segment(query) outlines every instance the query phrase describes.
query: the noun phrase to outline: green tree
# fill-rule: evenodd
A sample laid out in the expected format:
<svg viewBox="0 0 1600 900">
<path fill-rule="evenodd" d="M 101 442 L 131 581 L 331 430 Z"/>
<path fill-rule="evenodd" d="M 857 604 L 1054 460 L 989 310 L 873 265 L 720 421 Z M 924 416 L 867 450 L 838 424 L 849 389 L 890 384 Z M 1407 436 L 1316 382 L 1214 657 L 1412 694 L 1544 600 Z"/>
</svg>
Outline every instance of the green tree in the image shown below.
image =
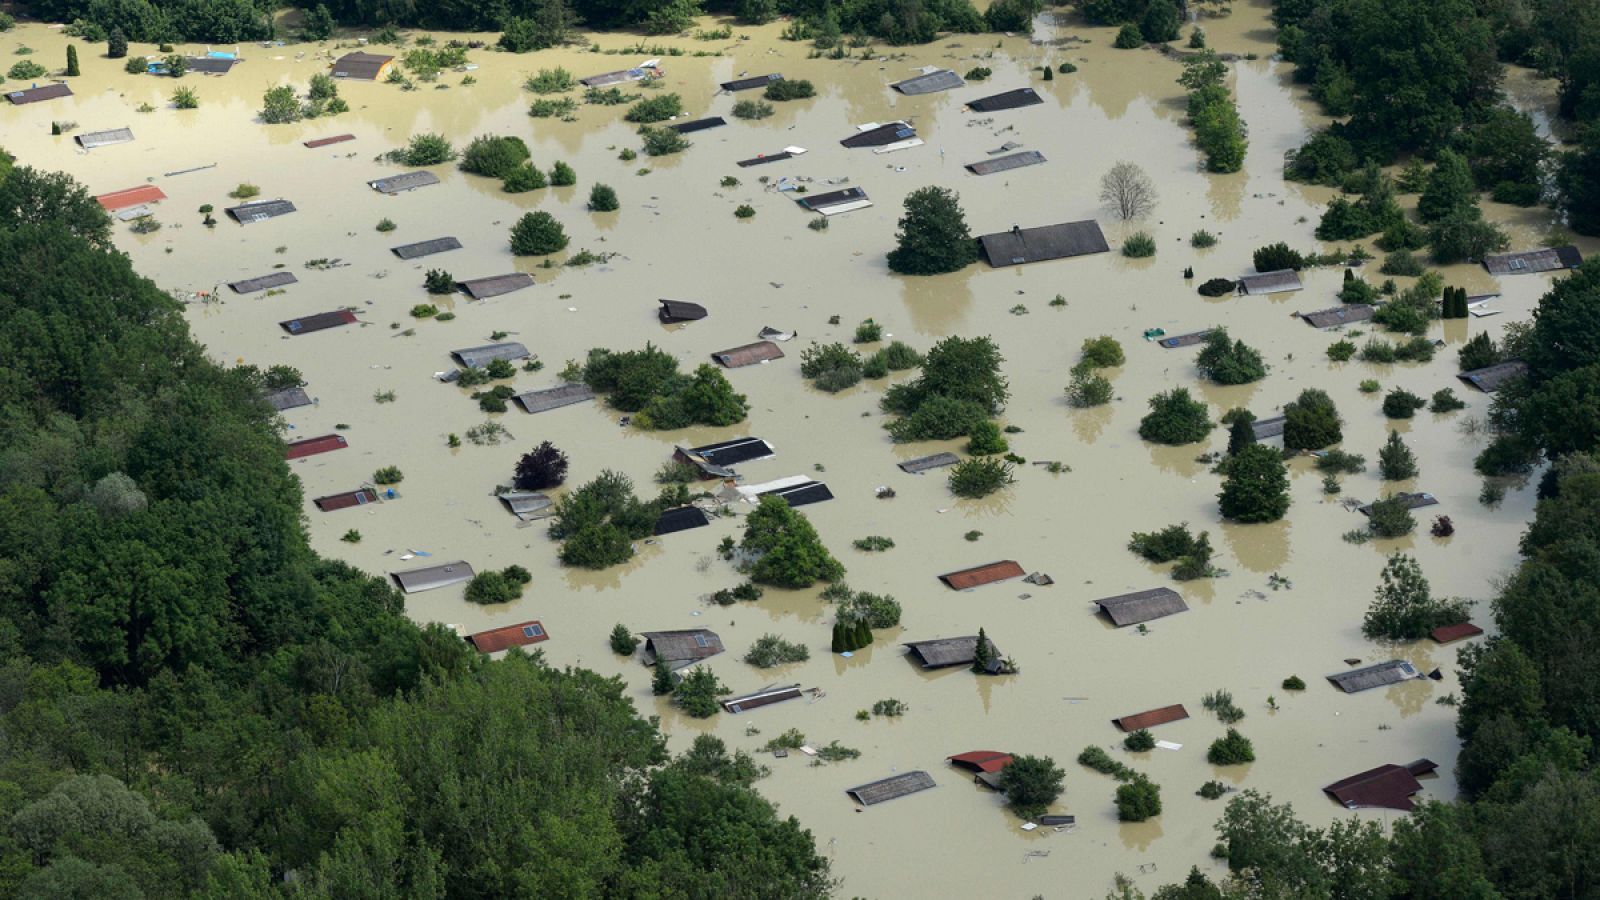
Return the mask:
<svg viewBox="0 0 1600 900">
<path fill-rule="evenodd" d="M 1213 427 L 1205 404 L 1192 398 L 1186 388 L 1174 388 L 1150 398 L 1149 405 L 1151 411 L 1140 421 L 1139 434 L 1145 440 L 1157 443 L 1173 445 L 1192 443 L 1203 440 Z"/>
<path fill-rule="evenodd" d="M 996 651 L 992 642 L 987 638 L 985 629 L 980 627 L 975 644 L 971 671 L 980 674 L 987 674 L 996 663 Z"/>
<path fill-rule="evenodd" d="M 335 22 L 331 13 L 326 5 L 320 3 L 305 14 L 302 25 L 302 39 L 311 42 L 323 41 L 332 37 L 335 27 Z"/>
<path fill-rule="evenodd" d="M 459 167 L 462 171 L 499 179 L 505 178 L 513 170 L 527 162 L 532 155 L 521 137 L 483 135 L 473 139 L 462 153 Z"/>
<path fill-rule="evenodd" d="M 1285 419 L 1283 437 L 1285 450 L 1318 450 L 1340 442 L 1342 438 L 1342 421 L 1330 396 L 1320 389 L 1311 388 L 1303 390 L 1297 398 L 1284 406 Z"/>
<path fill-rule="evenodd" d="M 1021 818 L 1032 818 L 1042 814 L 1059 798 L 1064 789 L 1065 772 L 1048 756 L 1023 755 L 1016 755 L 1000 772 L 999 785 L 1013 811 Z"/>
<path fill-rule="evenodd" d="M 1127 822 L 1142 822 L 1159 815 L 1162 810 L 1159 785 L 1140 773 L 1118 787 L 1115 795 L 1118 819 Z"/>
<path fill-rule="evenodd" d="M 957 496 L 965 498 L 981 498 L 1014 483 L 1013 467 L 1009 462 L 991 457 L 977 457 L 961 461 L 952 468 L 948 480 L 950 491 Z"/>
<path fill-rule="evenodd" d="M 1386 563 L 1375 596 L 1364 617 L 1362 631 L 1367 638 L 1401 641 L 1420 639 L 1435 628 L 1464 621 L 1468 618 L 1464 601 L 1434 598 L 1415 558 L 1395 553 Z"/>
<path fill-rule="evenodd" d="M 597 212 L 608 212 L 617 210 L 620 206 L 615 190 L 608 185 L 597 183 L 591 187 L 589 199 L 589 210 Z"/>
<path fill-rule="evenodd" d="M 630 656 L 635 652 L 641 640 L 633 635 L 629 629 L 623 623 L 617 623 L 610 634 L 609 641 L 610 646 L 614 653 L 624 656 Z"/>
<path fill-rule="evenodd" d="M 1244 448 L 1256 443 L 1256 439 L 1252 420 L 1244 417 L 1238 417 L 1233 420 L 1229 427 L 1229 435 L 1227 453 L 1230 457 L 1236 455 Z"/>
<path fill-rule="evenodd" d="M 77 49 L 75 45 L 68 45 L 66 52 L 66 64 L 64 75 L 71 77 L 75 77 L 81 74 L 78 58 Z"/>
<path fill-rule="evenodd" d="M 301 117 L 301 107 L 293 87 L 286 85 L 278 85 L 267 90 L 264 95 L 263 106 L 260 116 L 262 121 L 267 124 L 283 124 L 298 121 Z"/>
<path fill-rule="evenodd" d="M 721 710 L 716 698 L 731 692 L 710 669 L 703 666 L 693 666 L 681 679 L 673 692 L 674 701 L 686 714 L 696 718 L 709 718 Z"/>
<path fill-rule="evenodd" d="M 1282 454 L 1275 449 L 1253 443 L 1228 460 L 1226 467 L 1226 479 L 1218 496 L 1221 514 L 1226 519 L 1248 523 L 1272 522 L 1282 518 L 1291 503 L 1288 494 L 1288 478 Z"/>
<path fill-rule="evenodd" d="M 977 260 L 977 245 L 969 230 L 957 195 L 948 189 L 940 187 L 928 187 L 912 191 L 905 199 L 905 213 L 898 223 L 897 247 L 888 254 L 889 270 L 902 274 L 919 275 L 939 274 L 957 271 Z"/>
<path fill-rule="evenodd" d="M 758 556 L 751 569 L 751 577 L 754 582 L 792 588 L 809 587 L 817 581 L 837 581 L 844 576 L 844 566 L 831 556 L 807 518 L 780 498 L 768 495 L 761 498 L 758 507 L 746 517 L 742 548 Z"/>
<path fill-rule="evenodd" d="M 1469 167 L 1465 159 L 1451 150 L 1441 150 L 1418 202 L 1418 213 L 1424 223 L 1435 223 L 1463 216 L 1473 219 L 1480 217 L 1477 206 L 1477 189 Z"/>
<path fill-rule="evenodd" d="M 126 58 L 128 53 L 128 38 L 120 27 L 115 27 L 110 30 L 107 40 L 107 57 L 113 59 L 119 59 Z"/>
<path fill-rule="evenodd" d="M 1380 476 L 1387 481 L 1398 481 L 1416 477 L 1418 472 L 1414 454 L 1406 445 L 1396 431 L 1391 430 L 1388 439 L 1378 452 L 1378 465 Z"/>
<path fill-rule="evenodd" d="M 1202 375 L 1218 384 L 1231 385 L 1251 383 L 1265 377 L 1267 369 L 1260 352 L 1240 341 L 1230 339 L 1225 328 L 1218 326 L 1210 330 L 1196 360 L 1196 366 Z"/>
<path fill-rule="evenodd" d="M 558 252 L 566 247 L 569 240 L 561 224 L 549 213 L 541 210 L 525 213 L 511 230 L 511 248 L 514 255 L 523 256 L 546 255 Z"/>
</svg>

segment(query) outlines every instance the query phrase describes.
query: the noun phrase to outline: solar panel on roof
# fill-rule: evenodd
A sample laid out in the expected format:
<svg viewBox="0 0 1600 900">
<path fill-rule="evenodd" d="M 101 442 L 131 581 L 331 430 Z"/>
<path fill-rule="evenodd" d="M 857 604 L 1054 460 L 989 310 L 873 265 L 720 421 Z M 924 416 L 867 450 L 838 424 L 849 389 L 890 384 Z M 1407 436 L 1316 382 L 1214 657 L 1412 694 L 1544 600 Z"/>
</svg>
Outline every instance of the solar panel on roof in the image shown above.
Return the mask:
<svg viewBox="0 0 1600 900">
<path fill-rule="evenodd" d="M 699 647 L 708 647 L 708 641 L 704 635 L 696 635 L 695 638 L 696 642 Z"/>
<path fill-rule="evenodd" d="M 532 638 L 537 637 L 543 634 L 542 627 L 536 624 L 529 624 L 522 628 L 523 634 L 527 637 Z"/>
</svg>

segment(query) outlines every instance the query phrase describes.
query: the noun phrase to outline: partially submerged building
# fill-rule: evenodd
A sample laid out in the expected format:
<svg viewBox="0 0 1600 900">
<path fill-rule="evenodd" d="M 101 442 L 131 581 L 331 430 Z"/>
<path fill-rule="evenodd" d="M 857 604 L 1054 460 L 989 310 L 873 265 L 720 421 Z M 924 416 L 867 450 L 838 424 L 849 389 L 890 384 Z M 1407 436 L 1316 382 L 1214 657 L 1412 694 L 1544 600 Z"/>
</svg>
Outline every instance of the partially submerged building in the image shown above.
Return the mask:
<svg viewBox="0 0 1600 900">
<path fill-rule="evenodd" d="M 285 271 L 279 271 L 265 275 L 230 283 L 228 287 L 237 294 L 247 294 L 285 286 L 297 283 L 298 279 L 293 273 Z"/>
<path fill-rule="evenodd" d="M 658 311 L 659 320 L 664 324 L 677 324 L 701 320 L 707 317 L 708 313 L 704 306 L 692 302 L 663 299 L 659 299 L 660 307 Z"/>
<path fill-rule="evenodd" d="M 1174 704 L 1111 720 L 1121 730 L 1129 733 L 1190 718 L 1183 704 Z"/>
<path fill-rule="evenodd" d="M 410 260 L 459 249 L 463 246 L 459 240 L 452 236 L 447 236 L 398 246 L 390 249 L 395 256 L 403 260 Z"/>
<path fill-rule="evenodd" d="M 992 267 L 1001 267 L 1075 257 L 1109 251 L 1109 246 L 1097 222 L 1092 219 L 1031 228 L 1013 227 L 1008 231 L 984 235 L 978 239 L 982 253 Z"/>
<path fill-rule="evenodd" d="M 355 323 L 358 321 L 353 311 L 345 309 L 320 313 L 280 322 L 280 327 L 291 336 L 297 336 Z"/>
<path fill-rule="evenodd" d="M 580 383 L 568 383 L 557 387 L 526 392 L 512 398 L 525 412 L 530 414 L 543 412 L 593 400 L 596 395 L 588 385 Z"/>
<path fill-rule="evenodd" d="M 534 620 L 505 626 L 468 635 L 465 640 L 481 653 L 490 654 L 545 641 L 549 637 L 541 622 Z"/>
<path fill-rule="evenodd" d="M 769 341 L 760 341 L 712 353 L 712 358 L 726 368 L 738 368 L 766 362 L 784 357 L 784 353 L 778 345 Z"/>
<path fill-rule="evenodd" d="M 394 62 L 394 57 L 357 51 L 344 55 L 334 62 L 331 68 L 332 78 L 341 79 L 376 81 L 387 76 Z"/>
<path fill-rule="evenodd" d="M 1432 640 L 1440 644 L 1446 644 L 1482 635 L 1485 630 L 1469 621 L 1439 627 L 1432 630 L 1429 635 Z"/>
<path fill-rule="evenodd" d="M 401 572 L 391 572 L 391 577 L 403 592 L 409 594 L 437 589 L 470 581 L 475 574 L 471 566 L 466 562 L 460 560 Z"/>
<path fill-rule="evenodd" d="M 641 659 L 645 666 L 653 666 L 659 659 L 672 669 L 683 668 L 724 652 L 722 640 L 716 633 L 707 629 L 687 629 L 679 630 L 641 633 L 644 643 Z"/>
<path fill-rule="evenodd" d="M 714 116 L 701 119 L 667 125 L 666 129 L 682 134 L 687 134 L 723 126 L 727 124 L 724 118 L 719 116 Z"/>
<path fill-rule="evenodd" d="M 346 133 L 327 137 L 309 140 L 303 142 L 304 147 L 314 149 L 355 140 L 355 135 Z"/>
<path fill-rule="evenodd" d="M 724 710 L 730 713 L 738 714 L 762 707 L 799 698 L 803 695 L 799 684 L 769 686 L 755 692 L 725 699 L 720 702 Z"/>
<path fill-rule="evenodd" d="M 904 643 L 910 657 L 925 669 L 933 669 L 957 666 L 971 666 L 975 659 L 978 639 L 976 635 Z M 997 673 L 1001 666 L 1000 652 L 992 639 L 986 639 L 991 661 L 990 670 Z"/>
<path fill-rule="evenodd" d="M 1175 349 L 1202 344 L 1211 333 L 1212 328 L 1159 339 L 1157 343 L 1164 349 Z"/>
<path fill-rule="evenodd" d="M 519 519 L 526 522 L 549 517 L 554 512 L 552 500 L 543 493 L 528 491 L 509 491 L 496 495 L 506 509 Z"/>
<path fill-rule="evenodd" d="M 863 806 L 870 806 L 936 787 L 936 783 L 926 771 L 915 770 L 847 789 L 847 794 Z"/>
<path fill-rule="evenodd" d="M 282 412 L 287 410 L 311 405 L 312 401 L 303 387 L 296 386 L 268 393 L 266 397 L 267 402 L 277 411 Z"/>
<path fill-rule="evenodd" d="M 724 82 L 719 85 L 722 90 L 733 92 L 738 92 L 751 89 L 764 88 L 774 82 L 783 80 L 782 74 L 774 73 L 765 75 L 747 77 Z"/>
<path fill-rule="evenodd" d="M 1411 663 L 1400 660 L 1391 660 L 1384 662 L 1326 676 L 1328 680 L 1347 693 L 1356 693 L 1380 687 L 1385 687 L 1408 680 L 1422 677 Z"/>
<path fill-rule="evenodd" d="M 1256 440 L 1260 441 L 1275 437 L 1283 436 L 1286 424 L 1286 416 L 1280 415 L 1256 420 L 1251 423 L 1252 433 Z"/>
<path fill-rule="evenodd" d="M 1298 272 L 1292 269 L 1285 269 L 1241 276 L 1237 285 L 1238 292 L 1247 295 L 1262 295 L 1302 290 L 1303 286 Z"/>
<path fill-rule="evenodd" d="M 598 74 L 579 79 L 579 83 L 586 87 L 604 87 L 633 82 L 649 78 L 657 78 L 663 75 L 659 59 L 652 59 L 632 68 Z"/>
<path fill-rule="evenodd" d="M 1481 263 L 1490 274 L 1499 276 L 1557 271 L 1577 268 L 1582 262 L 1582 254 L 1575 246 L 1567 245 L 1556 248 L 1542 248 L 1512 253 L 1486 255 Z"/>
<path fill-rule="evenodd" d="M 424 187 L 439 184 L 440 180 L 435 173 L 425 170 L 409 172 L 367 181 L 368 186 L 381 193 L 391 195 L 412 191 Z"/>
<path fill-rule="evenodd" d="M 801 195 L 795 198 L 795 202 L 804 209 L 829 217 L 870 207 L 873 203 L 863 189 L 854 187 L 825 193 Z"/>
<path fill-rule="evenodd" d="M 254 224 L 287 215 L 296 212 L 296 208 L 292 202 L 280 199 L 256 201 L 225 209 L 225 213 L 241 225 Z"/>
<path fill-rule="evenodd" d="M 950 70 L 925 67 L 922 74 L 891 84 L 892 88 L 904 95 L 913 96 L 946 91 L 965 86 L 964 80 L 957 74 Z"/>
<path fill-rule="evenodd" d="M 758 497 L 774 496 L 783 500 L 791 507 L 798 507 L 835 499 L 825 482 L 806 480 L 797 484 L 787 485 L 762 492 Z"/>
<path fill-rule="evenodd" d="M 1021 577 L 1026 574 L 1023 568 L 1014 560 L 1003 560 L 970 568 L 942 574 L 937 577 L 953 590 L 963 591 L 972 589 L 976 587 Z"/>
<path fill-rule="evenodd" d="M 1095 601 L 1098 607 L 1118 628 L 1141 623 L 1187 611 L 1187 607 L 1180 595 L 1171 589 L 1163 587 L 1110 597 Z"/>
<path fill-rule="evenodd" d="M 1512 360 L 1457 374 L 1459 379 L 1469 385 L 1485 393 L 1495 393 L 1507 383 L 1525 376 L 1528 370 L 1527 364 L 1520 361 Z"/>
<path fill-rule="evenodd" d="M 704 510 L 692 505 L 687 505 L 663 511 L 658 517 L 653 529 L 655 535 L 660 536 L 710 525 L 709 518 Z"/>
<path fill-rule="evenodd" d="M 998 773 L 1013 760 L 1013 754 L 997 751 L 979 750 L 962 753 L 947 757 L 947 762 L 956 767 L 964 769 L 975 774 Z"/>
<path fill-rule="evenodd" d="M 747 462 L 762 460 L 775 457 L 775 449 L 763 439 L 755 437 L 743 437 L 692 448 L 675 447 L 673 459 L 678 462 L 695 467 L 700 473 L 702 479 L 730 478 L 736 475 L 731 467 Z"/>
<path fill-rule="evenodd" d="M 952 466 L 960 462 L 960 457 L 956 454 L 949 451 L 907 460 L 897 464 L 901 470 L 910 474 L 919 474 L 935 469 Z"/>
<path fill-rule="evenodd" d="M 321 512 L 328 512 L 351 508 L 379 502 L 377 493 L 374 489 L 365 487 L 359 489 L 315 498 L 313 503 Z"/>
<path fill-rule="evenodd" d="M 985 113 L 1003 111 L 1041 104 L 1044 102 L 1032 87 L 1024 87 L 991 95 L 968 102 L 967 106 L 971 111 Z"/>
<path fill-rule="evenodd" d="M 845 148 L 857 148 L 880 147 L 916 138 L 917 134 L 914 128 L 904 121 L 896 121 L 882 124 L 875 122 L 857 126 L 857 133 L 839 141 Z"/>
<path fill-rule="evenodd" d="M 330 434 L 305 439 L 285 444 L 285 459 L 290 460 L 303 458 L 337 450 L 345 449 L 349 446 L 347 440 L 343 435 L 335 434 Z"/>
<path fill-rule="evenodd" d="M 527 348 L 521 342 L 501 342 L 492 344 L 450 351 L 450 356 L 461 366 L 467 368 L 486 368 L 491 361 L 500 360 L 511 362 L 527 358 L 531 355 Z"/>
<path fill-rule="evenodd" d="M 1426 492 L 1400 492 L 1383 499 L 1388 500 L 1400 500 L 1407 510 L 1413 510 L 1430 506 L 1437 505 L 1439 501 L 1431 494 Z M 1358 511 L 1364 515 L 1370 515 L 1373 503 L 1357 507 Z"/>
<path fill-rule="evenodd" d="M 154 203 L 167 199 L 167 195 L 158 187 L 150 184 L 95 196 L 95 200 L 107 211 L 112 211 Z"/>
<path fill-rule="evenodd" d="M 1364 321 L 1371 319 L 1375 311 L 1375 307 L 1367 304 L 1351 303 L 1306 313 L 1298 314 L 1303 321 L 1316 328 L 1323 329 Z"/>
<path fill-rule="evenodd" d="M 130 127 L 119 128 L 92 132 L 84 132 L 74 135 L 75 142 L 82 148 L 88 150 L 119 144 L 132 142 L 135 138 Z"/>
<path fill-rule="evenodd" d="M 1405 765 L 1385 764 L 1338 781 L 1323 788 L 1326 793 L 1347 809 L 1380 808 L 1411 812 L 1416 804 L 1411 798 L 1424 789 L 1417 776 L 1434 773 L 1438 764 L 1424 758 Z"/>
<path fill-rule="evenodd" d="M 964 167 L 972 173 L 980 176 L 989 175 L 1044 163 L 1046 159 L 1040 152 L 1029 150 L 968 164 Z"/>
<path fill-rule="evenodd" d="M 535 283 L 533 276 L 525 273 L 510 273 L 502 275 L 492 276 L 458 282 L 456 288 L 475 300 L 483 300 L 532 287 Z"/>
<path fill-rule="evenodd" d="M 72 92 L 69 86 L 64 83 L 59 82 L 7 92 L 5 97 L 14 105 L 25 105 L 65 97 L 72 96 Z"/>
</svg>

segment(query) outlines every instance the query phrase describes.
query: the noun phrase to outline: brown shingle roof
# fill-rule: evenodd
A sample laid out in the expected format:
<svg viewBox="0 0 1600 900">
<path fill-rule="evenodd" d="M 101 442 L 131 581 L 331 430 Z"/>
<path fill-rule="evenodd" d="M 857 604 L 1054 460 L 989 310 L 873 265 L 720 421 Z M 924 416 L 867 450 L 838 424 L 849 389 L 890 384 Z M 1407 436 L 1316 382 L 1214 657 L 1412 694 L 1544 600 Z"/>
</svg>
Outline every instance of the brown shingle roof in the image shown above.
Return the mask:
<svg viewBox="0 0 1600 900">
<path fill-rule="evenodd" d="M 1416 776 L 1434 771 L 1437 767 L 1431 760 L 1421 759 L 1407 766 L 1387 764 L 1362 772 L 1326 786 L 1323 790 L 1348 809 L 1369 808 L 1385 808 L 1411 812 L 1415 805 L 1411 797 L 1423 789 Z"/>
<path fill-rule="evenodd" d="M 1430 637 L 1437 643 L 1444 644 L 1480 635 L 1484 633 L 1482 628 L 1470 622 L 1461 623 L 1439 627 L 1430 632 Z"/>
<path fill-rule="evenodd" d="M 761 341 L 710 354 L 716 361 L 728 368 L 738 368 L 781 358 L 785 355 L 778 345 L 769 341 Z"/>
<path fill-rule="evenodd" d="M 1131 732 L 1189 718 L 1189 715 L 1182 704 L 1175 704 L 1115 719 L 1113 723 L 1124 732 Z"/>
<path fill-rule="evenodd" d="M 975 587 L 1023 576 L 1026 572 L 1015 560 L 1003 560 L 971 568 L 943 574 L 937 577 L 949 587 L 956 590 L 967 590 Z"/>
<path fill-rule="evenodd" d="M 670 664 L 686 664 L 698 661 L 725 652 L 722 640 L 716 633 L 707 629 L 688 629 L 660 632 L 642 632 L 645 641 L 642 659 L 646 665 L 653 665 L 656 659 L 661 659 Z"/>
</svg>

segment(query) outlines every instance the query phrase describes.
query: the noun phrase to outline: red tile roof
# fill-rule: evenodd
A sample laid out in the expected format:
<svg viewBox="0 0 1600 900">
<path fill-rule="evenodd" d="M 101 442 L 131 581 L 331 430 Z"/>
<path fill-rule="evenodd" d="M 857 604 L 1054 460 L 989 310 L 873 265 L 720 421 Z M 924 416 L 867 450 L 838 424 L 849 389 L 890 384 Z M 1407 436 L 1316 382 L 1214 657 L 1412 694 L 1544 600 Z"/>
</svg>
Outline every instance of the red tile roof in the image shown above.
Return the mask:
<svg viewBox="0 0 1600 900">
<path fill-rule="evenodd" d="M 1469 622 L 1464 622 L 1453 625 L 1445 626 L 1435 629 L 1430 633 L 1430 637 L 1438 643 L 1443 644 L 1483 634 L 1483 629 Z"/>
<path fill-rule="evenodd" d="M 1183 705 L 1176 704 L 1147 711 L 1113 720 L 1120 729 L 1126 732 L 1131 732 L 1185 719 L 1190 717 Z"/>
<path fill-rule="evenodd" d="M 303 440 L 286 445 L 286 458 L 291 460 L 349 447 L 343 435 L 331 434 Z"/>
<path fill-rule="evenodd" d="M 343 142 L 354 140 L 355 136 L 352 134 L 344 134 L 334 136 L 311 140 L 303 142 L 303 145 L 308 148 L 317 148 Z"/>
<path fill-rule="evenodd" d="M 948 757 L 948 761 L 953 764 L 977 772 L 986 772 L 991 773 L 998 772 L 1011 762 L 1013 758 L 1011 754 L 997 751 L 980 750 L 967 752 Z"/>
<path fill-rule="evenodd" d="M 111 211 L 167 199 L 167 195 L 158 187 L 150 184 L 95 196 L 96 201 L 105 209 Z"/>
<path fill-rule="evenodd" d="M 1025 572 L 1017 562 L 1012 560 L 1005 560 L 967 569 L 943 574 L 937 577 L 951 588 L 957 590 L 965 590 L 975 587 L 1023 576 Z"/>
<path fill-rule="evenodd" d="M 1415 807 L 1411 796 L 1423 790 L 1415 774 L 1425 774 L 1434 770 L 1437 766 L 1429 760 L 1423 759 L 1406 766 L 1387 764 L 1362 772 L 1327 786 L 1323 790 L 1344 806 L 1351 809 L 1373 807 L 1410 811 Z"/>
<path fill-rule="evenodd" d="M 511 648 L 525 646 L 547 640 L 548 635 L 539 621 L 533 620 L 481 632 L 468 636 L 467 640 L 479 651 L 485 653 L 492 653 Z"/>
</svg>

